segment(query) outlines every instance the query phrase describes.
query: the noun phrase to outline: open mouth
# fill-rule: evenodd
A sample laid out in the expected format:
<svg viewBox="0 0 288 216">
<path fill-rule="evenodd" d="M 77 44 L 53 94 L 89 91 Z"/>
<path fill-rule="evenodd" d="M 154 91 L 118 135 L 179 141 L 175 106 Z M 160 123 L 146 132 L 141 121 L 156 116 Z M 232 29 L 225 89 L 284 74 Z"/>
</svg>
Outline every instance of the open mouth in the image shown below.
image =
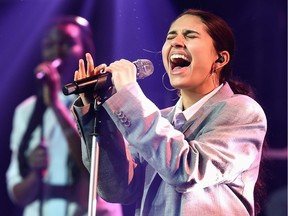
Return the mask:
<svg viewBox="0 0 288 216">
<path fill-rule="evenodd" d="M 191 63 L 191 62 L 185 55 L 181 54 L 172 54 L 170 57 L 170 62 L 172 70 L 176 68 L 181 68 L 189 66 Z"/>
</svg>

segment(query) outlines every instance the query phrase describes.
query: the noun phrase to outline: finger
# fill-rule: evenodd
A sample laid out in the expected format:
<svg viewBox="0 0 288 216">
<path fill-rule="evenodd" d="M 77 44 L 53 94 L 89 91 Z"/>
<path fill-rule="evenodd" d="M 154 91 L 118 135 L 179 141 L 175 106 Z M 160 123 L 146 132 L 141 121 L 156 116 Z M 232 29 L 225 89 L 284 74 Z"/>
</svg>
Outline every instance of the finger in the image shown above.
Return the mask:
<svg viewBox="0 0 288 216">
<path fill-rule="evenodd" d="M 107 72 L 105 70 L 107 66 L 106 64 L 102 64 L 98 65 L 97 67 L 95 67 L 93 72 L 95 76 L 96 75 L 102 73 L 103 73 Z"/>
<path fill-rule="evenodd" d="M 76 81 L 80 79 L 79 76 L 79 71 L 77 69 L 74 73 L 74 81 Z"/>
<path fill-rule="evenodd" d="M 90 53 L 86 53 L 87 68 L 87 77 L 90 77 L 88 76 L 93 75 L 94 67 L 94 62 L 92 57 Z"/>
<path fill-rule="evenodd" d="M 80 78 L 85 78 L 86 77 L 85 68 L 84 60 L 82 59 L 80 59 L 79 62 L 79 72 Z"/>
<path fill-rule="evenodd" d="M 75 82 L 77 80 L 79 80 L 83 78 L 83 76 L 79 71 L 75 71 L 74 78 Z"/>
</svg>

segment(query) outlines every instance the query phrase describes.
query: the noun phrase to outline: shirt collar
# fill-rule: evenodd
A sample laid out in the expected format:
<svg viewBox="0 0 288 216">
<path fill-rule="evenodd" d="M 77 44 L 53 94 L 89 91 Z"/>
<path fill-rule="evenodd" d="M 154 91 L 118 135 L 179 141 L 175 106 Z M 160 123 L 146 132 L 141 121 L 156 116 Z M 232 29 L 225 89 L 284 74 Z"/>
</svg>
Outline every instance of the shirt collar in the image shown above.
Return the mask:
<svg viewBox="0 0 288 216">
<path fill-rule="evenodd" d="M 174 122 L 176 117 L 176 116 L 180 114 L 181 113 L 183 114 L 186 120 L 191 118 L 200 108 L 203 104 L 215 94 L 216 94 L 223 85 L 223 84 L 220 85 L 208 94 L 203 97 L 191 106 L 185 110 L 183 112 L 182 97 L 180 97 L 178 101 L 175 106 L 176 106 L 174 117 Z"/>
</svg>

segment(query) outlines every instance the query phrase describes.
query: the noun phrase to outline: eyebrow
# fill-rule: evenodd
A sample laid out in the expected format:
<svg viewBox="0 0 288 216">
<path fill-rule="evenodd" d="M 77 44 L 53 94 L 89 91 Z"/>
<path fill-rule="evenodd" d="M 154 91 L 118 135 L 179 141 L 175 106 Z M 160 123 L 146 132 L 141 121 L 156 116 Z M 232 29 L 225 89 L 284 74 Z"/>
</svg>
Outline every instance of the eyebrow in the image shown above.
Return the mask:
<svg viewBox="0 0 288 216">
<path fill-rule="evenodd" d="M 197 31 L 186 29 L 185 29 L 181 32 L 184 34 L 188 34 L 192 33 L 195 34 L 200 35 Z M 171 34 L 177 34 L 177 31 L 175 30 L 171 30 L 173 31 L 169 31 L 168 34 L 168 35 Z"/>
</svg>

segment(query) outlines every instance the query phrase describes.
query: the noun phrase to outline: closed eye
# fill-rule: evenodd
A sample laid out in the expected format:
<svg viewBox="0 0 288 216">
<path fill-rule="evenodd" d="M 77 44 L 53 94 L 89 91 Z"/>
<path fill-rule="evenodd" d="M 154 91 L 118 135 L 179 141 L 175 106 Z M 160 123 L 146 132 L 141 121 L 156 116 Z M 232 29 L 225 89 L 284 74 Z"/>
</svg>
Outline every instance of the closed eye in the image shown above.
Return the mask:
<svg viewBox="0 0 288 216">
<path fill-rule="evenodd" d="M 185 38 L 190 38 L 191 39 L 198 38 L 198 35 L 194 34 L 189 34 L 185 35 Z"/>
<path fill-rule="evenodd" d="M 182 34 L 185 38 L 195 39 L 193 38 L 198 38 L 200 34 L 197 32 L 193 30 L 184 30 L 183 29 Z M 172 31 L 168 32 L 166 39 L 167 40 L 171 40 L 175 38 L 176 36 L 177 38 L 178 33 L 175 31 Z"/>
<path fill-rule="evenodd" d="M 193 30 L 187 30 L 183 31 L 183 36 L 184 34 L 185 38 L 192 38 L 193 39 L 194 38 L 198 38 L 200 34 L 197 32 Z"/>
<path fill-rule="evenodd" d="M 177 35 L 178 34 L 171 34 L 169 33 L 166 38 L 166 40 L 170 40 L 174 39 Z"/>
</svg>

